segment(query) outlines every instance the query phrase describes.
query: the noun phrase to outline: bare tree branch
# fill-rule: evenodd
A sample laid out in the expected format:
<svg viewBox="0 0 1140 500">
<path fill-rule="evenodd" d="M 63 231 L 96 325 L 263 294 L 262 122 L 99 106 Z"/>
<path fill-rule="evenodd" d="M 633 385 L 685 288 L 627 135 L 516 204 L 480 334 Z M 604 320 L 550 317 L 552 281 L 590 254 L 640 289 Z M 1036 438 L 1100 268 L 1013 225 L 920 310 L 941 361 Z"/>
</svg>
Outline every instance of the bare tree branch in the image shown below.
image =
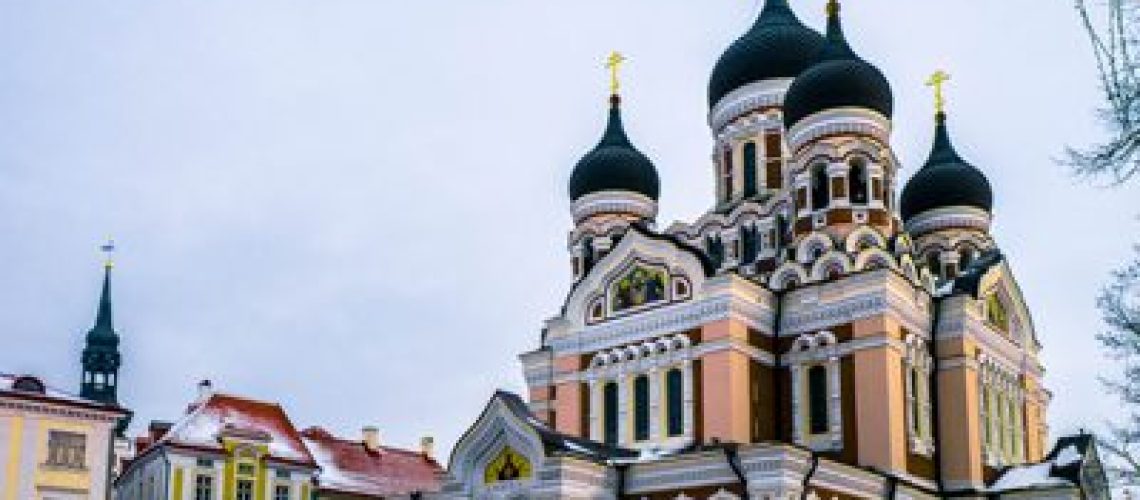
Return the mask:
<svg viewBox="0 0 1140 500">
<path fill-rule="evenodd" d="M 1135 2 L 1127 0 L 1109 0 L 1099 8 L 1091 7 L 1086 0 L 1076 0 L 1076 7 L 1083 26 L 1087 32 L 1094 56 L 1105 102 L 1098 114 L 1109 135 L 1106 142 L 1082 148 L 1067 148 L 1065 161 L 1079 176 L 1091 178 L 1106 178 L 1113 186 L 1126 182 L 1140 172 L 1140 61 L 1137 57 L 1140 40 L 1140 9 Z M 1104 23 L 1094 22 L 1094 14 L 1103 10 Z"/>
</svg>

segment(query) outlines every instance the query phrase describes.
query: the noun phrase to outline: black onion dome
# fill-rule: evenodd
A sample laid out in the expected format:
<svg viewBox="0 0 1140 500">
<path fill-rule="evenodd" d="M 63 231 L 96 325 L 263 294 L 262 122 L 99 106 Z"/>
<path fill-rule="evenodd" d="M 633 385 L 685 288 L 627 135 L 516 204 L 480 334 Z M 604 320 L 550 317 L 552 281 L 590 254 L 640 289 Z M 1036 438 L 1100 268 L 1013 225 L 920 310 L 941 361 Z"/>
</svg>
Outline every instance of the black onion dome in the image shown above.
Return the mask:
<svg viewBox="0 0 1140 500">
<path fill-rule="evenodd" d="M 754 25 L 730 46 L 721 56 L 714 68 L 709 83 L 709 107 L 715 106 L 723 97 L 731 92 L 754 82 L 775 78 L 794 78 L 811 65 L 823 44 L 823 36 L 805 25 L 797 18 L 786 0 L 767 0 Z"/>
<path fill-rule="evenodd" d="M 990 183 L 981 171 L 961 158 L 953 147 L 946 125 L 946 115 L 939 112 L 936 116 L 936 129 L 934 142 L 931 153 L 925 165 L 908 181 L 901 194 L 901 214 L 904 220 L 908 220 L 917 215 L 932 209 L 955 206 L 966 206 L 978 208 L 990 212 L 992 208 L 993 197 Z"/>
<path fill-rule="evenodd" d="M 851 49 L 843 33 L 839 12 L 838 2 L 829 3 L 827 35 L 825 43 L 817 58 L 817 62 L 798 76 L 789 89 L 785 98 L 783 116 L 785 127 L 790 128 L 799 121 L 815 113 L 839 107 L 855 107 L 869 109 L 890 118 L 893 112 L 893 96 L 889 82 L 878 68 L 862 59 Z"/>
<path fill-rule="evenodd" d="M 578 162 L 573 171 L 569 183 L 569 192 L 571 200 L 576 200 L 588 194 L 604 191 L 629 191 L 642 194 L 654 200 L 659 199 L 660 183 L 657 171 L 652 162 L 632 145 L 623 128 L 620 111 L 620 99 L 617 95 L 611 97 L 611 105 L 607 126 L 599 143 Z"/>
</svg>

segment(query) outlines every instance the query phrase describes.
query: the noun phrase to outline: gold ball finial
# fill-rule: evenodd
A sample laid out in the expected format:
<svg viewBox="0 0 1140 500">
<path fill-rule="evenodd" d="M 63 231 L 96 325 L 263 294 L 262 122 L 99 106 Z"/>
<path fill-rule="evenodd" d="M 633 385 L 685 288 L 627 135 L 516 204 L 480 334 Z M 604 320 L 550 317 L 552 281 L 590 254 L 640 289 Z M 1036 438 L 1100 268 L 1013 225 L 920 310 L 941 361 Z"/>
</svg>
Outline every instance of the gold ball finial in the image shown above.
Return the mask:
<svg viewBox="0 0 1140 500">
<path fill-rule="evenodd" d="M 619 73 L 621 65 L 627 60 L 620 52 L 612 51 L 606 60 L 605 66 L 610 70 L 610 89 L 612 95 L 618 95 L 620 88 Z"/>
<path fill-rule="evenodd" d="M 943 114 L 945 111 L 945 106 L 944 87 L 946 82 L 950 80 L 951 76 L 946 72 L 942 70 L 936 70 L 929 78 L 926 84 L 934 89 L 934 95 L 936 114 Z"/>
</svg>

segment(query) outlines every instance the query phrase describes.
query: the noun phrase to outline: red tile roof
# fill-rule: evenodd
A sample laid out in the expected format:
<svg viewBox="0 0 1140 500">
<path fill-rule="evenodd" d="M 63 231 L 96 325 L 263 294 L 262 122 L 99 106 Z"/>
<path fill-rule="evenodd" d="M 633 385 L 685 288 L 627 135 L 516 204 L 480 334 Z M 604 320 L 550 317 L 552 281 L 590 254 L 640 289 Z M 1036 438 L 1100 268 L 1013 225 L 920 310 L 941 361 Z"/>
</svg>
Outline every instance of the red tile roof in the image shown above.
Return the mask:
<svg viewBox="0 0 1140 500">
<path fill-rule="evenodd" d="M 319 428 L 308 428 L 301 434 L 321 469 L 318 478 L 319 490 L 379 498 L 416 492 L 436 492 L 440 490 L 443 469 L 434 459 L 419 452 L 381 446 L 375 451 L 368 450 L 362 441 L 340 439 Z"/>
<path fill-rule="evenodd" d="M 270 458 L 305 466 L 316 466 L 315 462 L 301 439 L 300 435 L 284 411 L 278 404 L 225 394 L 216 393 L 209 396 L 206 401 L 192 406 L 190 411 L 156 442 L 155 447 L 166 444 L 197 449 L 222 451 L 220 436 L 224 435 L 267 442 Z"/>
</svg>

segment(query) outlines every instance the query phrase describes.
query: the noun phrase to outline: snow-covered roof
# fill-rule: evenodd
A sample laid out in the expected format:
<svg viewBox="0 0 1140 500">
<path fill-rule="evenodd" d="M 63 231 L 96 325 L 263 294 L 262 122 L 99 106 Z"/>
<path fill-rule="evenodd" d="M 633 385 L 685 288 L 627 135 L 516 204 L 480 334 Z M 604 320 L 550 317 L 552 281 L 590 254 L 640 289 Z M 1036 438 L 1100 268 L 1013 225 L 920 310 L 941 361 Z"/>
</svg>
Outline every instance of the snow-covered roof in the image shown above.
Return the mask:
<svg viewBox="0 0 1140 500">
<path fill-rule="evenodd" d="M 420 452 L 382 446 L 374 450 L 369 450 L 362 441 L 340 439 L 319 428 L 310 428 L 301 433 L 303 440 L 321 469 L 318 476 L 318 486 L 321 491 L 329 491 L 380 498 L 402 495 L 418 492 L 435 492 L 440 490 L 443 469 L 433 458 Z"/>
<path fill-rule="evenodd" d="M 298 432 L 283 410 L 278 404 L 219 393 L 214 393 L 191 407 L 190 411 L 169 430 L 155 445 L 160 446 L 166 444 L 218 451 L 222 450 L 221 437 L 225 435 L 263 442 L 268 446 L 269 457 L 302 465 L 314 466 L 315 462 L 302 441 Z"/>
<path fill-rule="evenodd" d="M 26 375 L 16 375 L 0 373 L 0 395 L 5 396 L 76 405 L 97 409 L 102 409 L 121 412 L 126 411 L 117 407 L 88 399 L 48 386 L 39 378 Z"/>
<path fill-rule="evenodd" d="M 990 492 L 1007 492 L 1011 491 L 1078 487 L 1077 482 L 1081 480 L 1079 470 L 1085 462 L 1092 445 L 1092 437 L 1085 435 L 1063 437 L 1059 440 L 1055 448 L 1042 462 L 1011 467 L 1002 472 L 989 488 Z"/>
</svg>

